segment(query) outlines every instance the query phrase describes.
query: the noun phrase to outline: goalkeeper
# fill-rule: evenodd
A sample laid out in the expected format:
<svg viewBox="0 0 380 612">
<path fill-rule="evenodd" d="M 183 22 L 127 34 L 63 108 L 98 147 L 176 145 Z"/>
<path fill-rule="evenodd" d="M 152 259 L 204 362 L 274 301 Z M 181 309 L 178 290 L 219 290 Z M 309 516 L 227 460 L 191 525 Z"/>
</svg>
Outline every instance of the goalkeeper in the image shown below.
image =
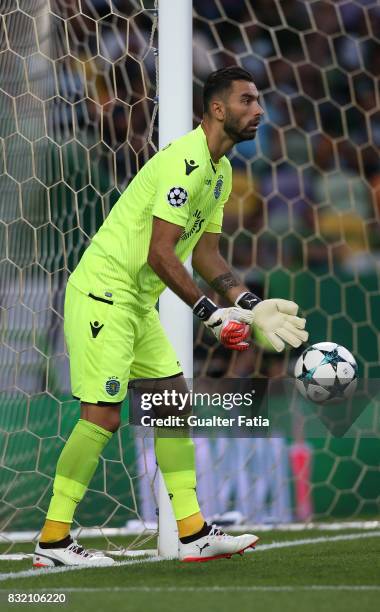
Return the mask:
<svg viewBox="0 0 380 612">
<path fill-rule="evenodd" d="M 83 549 L 69 534 L 76 508 L 86 492 L 105 446 L 119 427 L 121 404 L 126 396 L 128 383 L 150 379 L 167 389 L 184 390 L 186 385 L 177 357 L 160 323 L 155 303 L 166 286 L 171 288 L 226 348 L 241 351 L 248 349 L 248 336 L 253 332 L 277 351 L 283 351 L 286 343 L 296 348 L 306 340 L 305 320 L 297 317 L 298 306 L 290 301 L 275 299 L 261 301 L 236 279 L 220 254 L 218 246 L 222 225 L 224 205 L 231 192 L 231 166 L 225 155 L 237 142 L 254 139 L 263 113 L 252 74 L 238 67 L 230 67 L 211 73 L 204 87 L 204 114 L 202 124 L 158 153 L 141 169 L 117 202 L 87 249 L 68 282 L 65 301 L 65 337 L 69 353 L 72 393 L 81 403 L 81 415 L 62 451 L 57 464 L 52 496 L 33 562 L 38 567 L 61 565 L 111 565 L 114 559 Z M 230 556 L 254 545 L 258 538 L 254 534 L 232 537 L 205 522 L 197 501 L 194 444 L 189 436 L 167 438 L 156 436 L 155 445 L 156 456 L 170 496 L 179 531 L 179 558 L 185 561 L 198 561 Z M 192 265 L 208 284 L 231 303 L 230 308 L 220 308 L 204 295 L 182 264 L 192 252 Z"/>
</svg>

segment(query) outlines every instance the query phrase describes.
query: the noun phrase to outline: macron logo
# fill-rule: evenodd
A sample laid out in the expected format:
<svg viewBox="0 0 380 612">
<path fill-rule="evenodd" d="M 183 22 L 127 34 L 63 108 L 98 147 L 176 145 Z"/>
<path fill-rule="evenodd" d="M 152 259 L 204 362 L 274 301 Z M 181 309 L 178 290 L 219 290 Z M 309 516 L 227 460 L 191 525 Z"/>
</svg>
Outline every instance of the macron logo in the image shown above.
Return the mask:
<svg viewBox="0 0 380 612">
<path fill-rule="evenodd" d="M 198 168 L 200 166 L 195 164 L 197 163 L 193 160 L 187 161 L 187 159 L 185 159 L 186 172 L 186 176 L 189 176 L 192 172 Z"/>
</svg>

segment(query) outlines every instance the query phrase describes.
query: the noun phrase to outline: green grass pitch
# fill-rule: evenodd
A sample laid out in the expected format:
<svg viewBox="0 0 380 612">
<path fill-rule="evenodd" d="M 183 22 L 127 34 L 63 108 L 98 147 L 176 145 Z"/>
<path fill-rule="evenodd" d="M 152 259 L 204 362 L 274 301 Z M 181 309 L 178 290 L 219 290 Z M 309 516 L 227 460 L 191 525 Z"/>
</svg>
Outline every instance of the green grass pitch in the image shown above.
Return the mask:
<svg viewBox="0 0 380 612">
<path fill-rule="evenodd" d="M 242 610 L 273 612 L 330 612 L 369 612 L 377 609 L 380 592 L 379 568 L 380 548 L 380 531 L 367 532 L 356 530 L 347 530 L 338 532 L 306 530 L 302 532 L 263 532 L 255 552 L 213 562 L 187 564 L 176 561 L 157 561 L 141 560 L 106 568 L 58 571 L 34 571 L 32 576 L 4 579 L 8 573 L 16 573 L 31 569 L 31 560 L 0 562 L 0 609 L 5 610 L 16 610 L 33 604 L 7 604 L 7 597 L 9 592 L 65 592 L 67 604 L 34 604 L 34 609 L 49 610 L 63 609 L 84 612 L 120 610 L 131 611 L 187 612 L 216 611 L 226 612 Z M 104 547 L 104 541 L 80 541 L 90 547 Z M 29 552 L 24 545 L 18 545 L 17 549 Z M 118 544 L 125 545 L 125 539 L 119 539 Z M 355 539 L 340 539 L 351 535 Z M 300 543 L 311 539 L 314 543 Z"/>
</svg>

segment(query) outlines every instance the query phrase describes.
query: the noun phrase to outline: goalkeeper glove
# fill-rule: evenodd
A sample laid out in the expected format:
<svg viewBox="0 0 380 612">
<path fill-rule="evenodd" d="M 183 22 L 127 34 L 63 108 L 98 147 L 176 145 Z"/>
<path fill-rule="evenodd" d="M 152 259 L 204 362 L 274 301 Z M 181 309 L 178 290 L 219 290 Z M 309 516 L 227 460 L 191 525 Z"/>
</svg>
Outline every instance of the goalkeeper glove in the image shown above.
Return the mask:
<svg viewBox="0 0 380 612">
<path fill-rule="evenodd" d="M 193 308 L 194 314 L 200 318 L 206 326 L 225 347 L 234 350 L 243 351 L 249 348 L 249 343 L 245 341 L 250 334 L 250 328 L 249 326 L 252 321 L 252 313 L 235 307 L 225 308 L 220 308 L 204 295 L 196 303 Z"/>
<path fill-rule="evenodd" d="M 247 309 L 251 311 L 253 316 L 252 327 L 253 331 L 258 332 L 258 336 L 264 339 L 265 344 L 268 342 L 279 352 L 283 351 L 285 347 L 284 341 L 293 347 L 299 347 L 302 342 L 306 342 L 309 334 L 305 329 L 306 320 L 296 316 L 298 309 L 298 305 L 294 302 L 282 299 L 270 299 L 262 301 L 253 294 L 246 291 L 240 295 L 235 302 L 235 305 L 243 309 Z"/>
</svg>

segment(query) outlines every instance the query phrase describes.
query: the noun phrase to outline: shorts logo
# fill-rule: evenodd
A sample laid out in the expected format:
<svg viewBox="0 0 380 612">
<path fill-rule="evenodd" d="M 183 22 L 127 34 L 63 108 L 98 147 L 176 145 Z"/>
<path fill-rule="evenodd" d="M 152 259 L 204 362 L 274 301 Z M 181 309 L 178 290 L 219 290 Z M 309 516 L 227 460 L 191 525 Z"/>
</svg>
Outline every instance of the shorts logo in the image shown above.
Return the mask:
<svg viewBox="0 0 380 612">
<path fill-rule="evenodd" d="M 169 191 L 167 195 L 167 199 L 169 204 L 174 207 L 181 207 L 185 205 L 188 199 L 188 194 L 186 190 L 182 187 L 172 187 Z"/>
<path fill-rule="evenodd" d="M 97 321 L 93 321 L 95 322 L 90 322 L 90 325 L 93 339 L 94 338 L 96 338 L 101 330 L 104 326 L 104 324 L 101 324 Z"/>
<path fill-rule="evenodd" d="M 223 175 L 219 175 L 219 176 L 214 189 L 214 193 L 215 199 L 218 199 L 220 197 L 223 186 Z"/>
<path fill-rule="evenodd" d="M 114 378 L 109 378 L 106 383 L 105 386 L 106 392 L 111 396 L 116 396 L 120 389 L 120 382 L 118 379 Z"/>
</svg>

